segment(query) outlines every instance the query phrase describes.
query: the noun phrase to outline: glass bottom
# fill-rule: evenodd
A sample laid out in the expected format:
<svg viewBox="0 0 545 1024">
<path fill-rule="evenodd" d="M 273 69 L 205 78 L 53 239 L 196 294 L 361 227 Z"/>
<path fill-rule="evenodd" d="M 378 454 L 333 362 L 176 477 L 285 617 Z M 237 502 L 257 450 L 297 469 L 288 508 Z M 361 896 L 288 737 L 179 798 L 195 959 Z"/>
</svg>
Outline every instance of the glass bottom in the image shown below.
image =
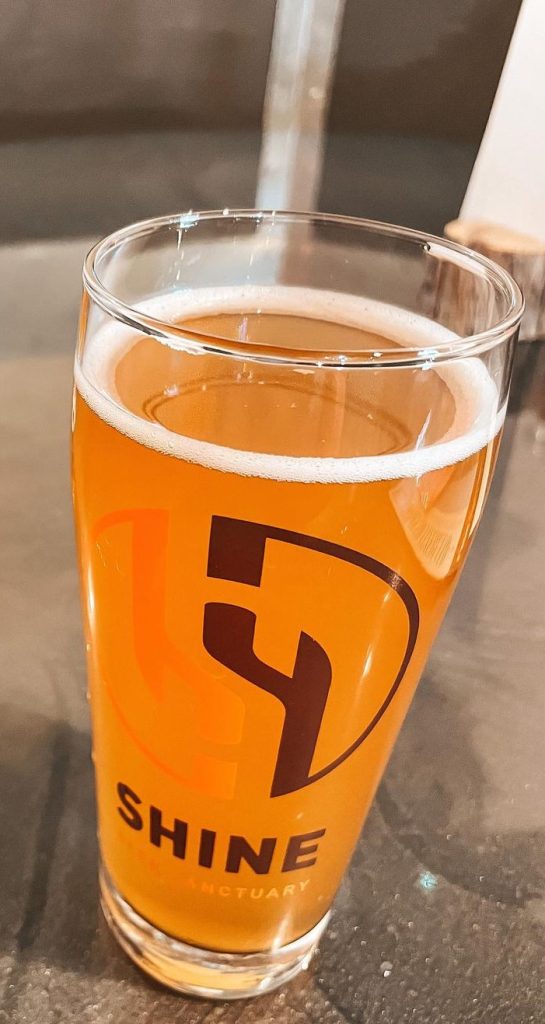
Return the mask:
<svg viewBox="0 0 545 1024">
<path fill-rule="evenodd" d="M 108 925 L 122 948 L 141 969 L 163 984 L 179 992 L 208 999 L 231 1000 L 256 996 L 270 991 L 289 981 L 308 966 L 329 918 L 329 911 L 311 931 L 294 941 L 269 952 L 251 953 L 225 953 L 203 949 L 183 942 L 160 931 L 139 915 L 120 895 L 102 865 L 100 872 L 101 905 Z"/>
</svg>

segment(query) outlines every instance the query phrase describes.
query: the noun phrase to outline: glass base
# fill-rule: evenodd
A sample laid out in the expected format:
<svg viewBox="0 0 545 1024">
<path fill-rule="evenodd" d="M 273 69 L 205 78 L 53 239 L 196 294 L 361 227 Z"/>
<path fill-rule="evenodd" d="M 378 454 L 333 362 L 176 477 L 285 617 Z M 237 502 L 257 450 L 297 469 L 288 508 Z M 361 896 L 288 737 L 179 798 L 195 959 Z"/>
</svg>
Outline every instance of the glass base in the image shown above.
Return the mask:
<svg viewBox="0 0 545 1024">
<path fill-rule="evenodd" d="M 208 999 L 231 1000 L 256 996 L 270 991 L 287 982 L 307 967 L 328 921 L 329 913 L 324 916 L 313 929 L 298 939 L 269 952 L 251 953 L 225 953 L 203 949 L 173 938 L 157 929 L 138 914 L 119 893 L 102 866 L 100 876 L 101 905 L 108 925 L 122 948 L 141 969 L 163 984 L 179 992 Z"/>
</svg>

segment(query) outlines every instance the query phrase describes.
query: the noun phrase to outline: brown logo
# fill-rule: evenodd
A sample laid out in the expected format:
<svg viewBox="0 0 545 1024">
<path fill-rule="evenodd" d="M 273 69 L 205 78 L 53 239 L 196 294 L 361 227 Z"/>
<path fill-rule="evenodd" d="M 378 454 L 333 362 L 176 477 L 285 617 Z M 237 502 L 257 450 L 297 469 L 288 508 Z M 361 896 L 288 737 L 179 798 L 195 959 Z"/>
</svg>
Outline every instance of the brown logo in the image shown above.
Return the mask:
<svg viewBox="0 0 545 1024">
<path fill-rule="evenodd" d="M 206 649 L 216 660 L 252 684 L 276 698 L 283 706 L 285 715 L 270 794 L 275 797 L 296 791 L 327 775 L 345 761 L 366 739 L 384 714 L 402 681 L 413 652 L 419 628 L 419 611 L 417 599 L 409 584 L 385 564 L 347 547 L 301 533 L 243 520 L 213 516 L 209 548 L 208 577 L 260 587 L 267 539 L 312 550 L 353 565 L 383 581 L 402 600 L 408 619 L 408 638 L 399 669 L 381 705 L 358 737 L 337 757 L 319 771 L 310 772 L 331 684 L 332 668 L 326 650 L 306 632 L 301 632 L 292 676 L 285 675 L 257 657 L 254 651 L 255 613 L 238 605 L 215 602 L 206 603 L 204 611 L 203 640 Z"/>
</svg>

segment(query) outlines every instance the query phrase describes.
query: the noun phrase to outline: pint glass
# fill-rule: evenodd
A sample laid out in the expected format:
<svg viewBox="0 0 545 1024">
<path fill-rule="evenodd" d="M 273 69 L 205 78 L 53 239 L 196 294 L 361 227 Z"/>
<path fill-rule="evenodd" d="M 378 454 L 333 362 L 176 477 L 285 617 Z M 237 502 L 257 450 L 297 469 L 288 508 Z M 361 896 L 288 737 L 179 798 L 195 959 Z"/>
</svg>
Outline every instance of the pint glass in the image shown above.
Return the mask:
<svg viewBox="0 0 545 1024">
<path fill-rule="evenodd" d="M 496 459 L 522 302 L 517 286 L 502 269 L 456 245 L 401 228 L 337 217 L 251 211 L 175 215 L 134 225 L 100 242 L 87 257 L 75 376 L 73 472 L 92 716 L 104 913 L 121 946 L 152 976 L 181 991 L 225 998 L 253 995 L 280 984 L 306 965 L 315 947 L 478 525 Z"/>
</svg>

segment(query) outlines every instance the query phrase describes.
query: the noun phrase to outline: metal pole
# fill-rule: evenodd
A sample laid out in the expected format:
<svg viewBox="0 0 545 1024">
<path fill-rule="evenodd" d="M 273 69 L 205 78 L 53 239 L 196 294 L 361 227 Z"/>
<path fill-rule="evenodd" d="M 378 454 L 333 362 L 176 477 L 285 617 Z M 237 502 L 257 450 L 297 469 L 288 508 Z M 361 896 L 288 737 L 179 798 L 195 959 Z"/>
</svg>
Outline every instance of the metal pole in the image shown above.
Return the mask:
<svg viewBox="0 0 545 1024">
<path fill-rule="evenodd" d="M 262 208 L 310 210 L 315 207 L 320 183 L 323 158 L 323 130 L 329 102 L 331 85 L 345 0 L 277 0 L 274 28 L 263 115 L 263 132 L 255 206 Z"/>
</svg>

